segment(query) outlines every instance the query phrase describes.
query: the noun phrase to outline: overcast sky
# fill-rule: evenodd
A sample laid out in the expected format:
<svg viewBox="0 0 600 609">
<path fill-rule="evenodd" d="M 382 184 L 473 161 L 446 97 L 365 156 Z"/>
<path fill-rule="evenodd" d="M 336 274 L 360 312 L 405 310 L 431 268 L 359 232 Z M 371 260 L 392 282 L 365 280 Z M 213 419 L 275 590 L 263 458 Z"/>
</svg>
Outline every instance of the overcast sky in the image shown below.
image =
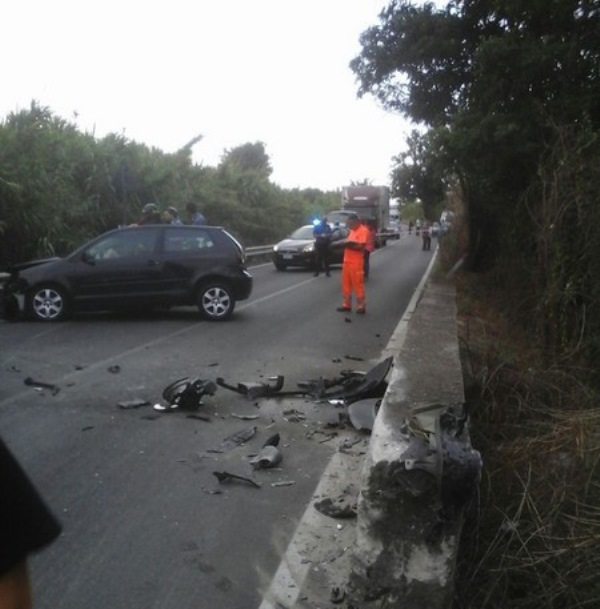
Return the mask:
<svg viewBox="0 0 600 609">
<path fill-rule="evenodd" d="M 111 132 L 122 133 L 128 138 L 172 153 L 200 133 L 205 138 L 193 148 L 194 162 L 215 166 L 225 150 L 250 142 L 263 141 L 273 169 L 272 180 L 285 188 L 308 187 L 334 190 L 353 180 L 369 179 L 378 184 L 388 184 L 391 158 L 404 149 L 404 140 L 412 126 L 398 115 L 386 113 L 371 96 L 357 100 L 357 85 L 347 63 L 360 52 L 359 33 L 378 22 L 377 15 L 387 0 L 105 0 L 98 2 L 75 0 L 9 0 L 0 10 L 3 26 L 0 49 L 3 60 L 0 118 L 4 119 L 10 112 L 28 108 L 32 99 L 99 137 Z"/>
</svg>

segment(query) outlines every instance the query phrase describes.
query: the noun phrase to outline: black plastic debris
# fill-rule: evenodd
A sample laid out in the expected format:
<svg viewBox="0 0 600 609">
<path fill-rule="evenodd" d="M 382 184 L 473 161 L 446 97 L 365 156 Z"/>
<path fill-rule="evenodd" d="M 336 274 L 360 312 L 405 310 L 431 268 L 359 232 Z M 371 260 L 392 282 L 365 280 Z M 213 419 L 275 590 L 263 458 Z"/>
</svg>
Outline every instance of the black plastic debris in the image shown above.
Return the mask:
<svg viewBox="0 0 600 609">
<path fill-rule="evenodd" d="M 331 591 L 330 599 L 333 604 L 338 604 L 342 603 L 345 599 L 346 595 L 345 591 L 341 588 L 337 587 L 333 587 Z"/>
<path fill-rule="evenodd" d="M 142 399 L 131 399 L 133 400 L 122 401 L 117 403 L 117 406 L 121 409 L 127 410 L 130 409 L 135 409 L 146 406 L 150 405 L 149 401 Z"/>
<path fill-rule="evenodd" d="M 323 397 L 329 399 L 343 399 L 348 405 L 361 399 L 372 398 L 382 398 L 387 388 L 387 383 L 385 379 L 392 365 L 393 361 L 393 357 L 389 357 L 379 363 L 366 373 L 362 374 L 357 373 L 344 375 L 337 389 L 326 391 Z"/>
<path fill-rule="evenodd" d="M 121 367 L 118 365 L 113 365 L 108 368 L 108 371 L 114 374 L 118 373 L 121 371 Z"/>
<path fill-rule="evenodd" d="M 249 478 L 228 472 L 224 471 L 222 472 L 214 471 L 213 473 L 217 478 L 220 483 L 231 481 L 238 481 L 246 483 L 256 488 L 261 488 L 261 485 Z"/>
<path fill-rule="evenodd" d="M 153 407 L 157 410 L 166 411 L 178 409 L 188 411 L 194 411 L 203 405 L 202 399 L 204 395 L 213 395 L 216 391 L 217 387 L 214 382 L 200 379 L 199 378 L 191 379 L 187 376 L 172 383 L 165 388 L 162 395 L 168 406 L 163 406 L 157 404 Z"/>
<path fill-rule="evenodd" d="M 50 390 L 52 395 L 56 395 L 60 391 L 59 387 L 53 384 L 40 381 L 37 381 L 30 377 L 28 377 L 24 380 L 24 384 L 38 389 L 46 389 Z"/>
<path fill-rule="evenodd" d="M 260 397 L 270 397 L 275 395 L 279 396 L 284 395 L 290 395 L 290 392 L 280 393 L 284 383 L 284 377 L 280 375 L 268 378 L 268 382 L 240 382 L 235 385 L 228 384 L 224 379 L 220 377 L 216 379 L 217 385 L 228 389 L 245 396 L 251 401 Z M 292 394 L 298 395 L 298 391 Z"/>
<path fill-rule="evenodd" d="M 229 450 L 239 445 L 244 443 L 253 438 L 258 428 L 254 426 L 249 428 L 239 431 L 225 438 L 221 443 L 219 447 L 220 451 L 224 451 Z"/>
<path fill-rule="evenodd" d="M 315 503 L 314 506 L 319 512 L 331 518 L 346 519 L 354 518 L 357 516 L 356 505 L 351 505 L 345 502 L 337 503 L 330 498 L 327 498 Z"/>
<path fill-rule="evenodd" d="M 271 436 L 263 443 L 263 447 L 270 446 L 278 446 L 280 441 L 280 433 L 276 433 Z"/>
<path fill-rule="evenodd" d="M 364 358 L 358 356 L 348 355 L 344 355 L 344 358 L 349 360 L 358 361 L 364 361 Z"/>
<path fill-rule="evenodd" d="M 348 408 L 348 413 L 349 419 L 354 428 L 358 430 L 372 431 L 377 413 L 381 400 L 380 398 L 370 398 L 353 402 Z"/>
<path fill-rule="evenodd" d="M 249 460 L 249 462 L 254 469 L 264 469 L 276 467 L 281 462 L 283 457 L 281 451 L 275 446 L 268 445 L 263 447 L 257 455 Z"/>
</svg>

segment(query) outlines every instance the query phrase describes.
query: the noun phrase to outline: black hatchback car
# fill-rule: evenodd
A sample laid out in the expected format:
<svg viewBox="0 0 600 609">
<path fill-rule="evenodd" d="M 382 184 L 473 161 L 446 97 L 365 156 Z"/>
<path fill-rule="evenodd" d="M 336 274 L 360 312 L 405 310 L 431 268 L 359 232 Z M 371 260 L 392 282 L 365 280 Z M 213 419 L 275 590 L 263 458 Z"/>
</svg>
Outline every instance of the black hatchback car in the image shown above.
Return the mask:
<svg viewBox="0 0 600 609">
<path fill-rule="evenodd" d="M 4 286 L 4 315 L 9 318 L 26 316 L 43 321 L 59 321 L 75 310 L 106 310 L 139 308 L 146 309 L 184 305 L 198 305 L 201 315 L 210 320 L 224 320 L 230 317 L 237 301 L 247 299 L 252 291 L 252 277 L 246 268 L 243 246 L 223 228 L 202 226 L 147 225 L 115 229 L 92 240 L 64 258 L 52 258 L 15 265 L 9 269 L 11 274 Z"/>
</svg>

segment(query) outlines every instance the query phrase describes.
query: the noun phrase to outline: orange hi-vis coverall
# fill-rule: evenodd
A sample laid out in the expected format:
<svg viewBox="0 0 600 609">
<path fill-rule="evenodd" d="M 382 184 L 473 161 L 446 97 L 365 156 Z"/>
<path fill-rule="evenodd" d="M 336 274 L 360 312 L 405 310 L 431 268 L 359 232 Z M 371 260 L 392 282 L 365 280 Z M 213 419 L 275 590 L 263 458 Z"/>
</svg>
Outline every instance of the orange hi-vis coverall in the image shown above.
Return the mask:
<svg viewBox="0 0 600 609">
<path fill-rule="evenodd" d="M 362 249 L 345 248 L 343 261 L 342 274 L 342 283 L 343 307 L 350 309 L 352 305 L 352 291 L 356 296 L 357 308 L 364 311 L 365 307 L 364 274 L 364 249 L 369 237 L 367 229 L 362 223 L 354 229 L 350 231 L 346 241 L 352 241 L 363 245 Z"/>
</svg>

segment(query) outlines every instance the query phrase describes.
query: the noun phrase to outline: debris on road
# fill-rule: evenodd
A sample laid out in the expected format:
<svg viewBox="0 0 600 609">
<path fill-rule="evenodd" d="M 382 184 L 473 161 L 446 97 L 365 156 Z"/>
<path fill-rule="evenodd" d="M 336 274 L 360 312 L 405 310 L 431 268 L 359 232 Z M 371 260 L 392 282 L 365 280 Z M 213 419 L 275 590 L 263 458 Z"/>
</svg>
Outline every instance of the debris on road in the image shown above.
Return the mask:
<svg viewBox="0 0 600 609">
<path fill-rule="evenodd" d="M 337 505 L 331 498 L 327 498 L 314 504 L 315 509 L 324 515 L 333 518 L 345 519 L 356 518 L 357 514 L 357 509 L 356 504 L 351 505 L 345 502 L 345 498 L 342 498 Z"/>
<path fill-rule="evenodd" d="M 112 373 L 115 374 L 120 372 L 121 371 L 121 367 L 118 365 L 111 365 L 107 370 Z"/>
<path fill-rule="evenodd" d="M 146 406 L 150 405 L 149 401 L 139 398 L 125 401 L 118 402 L 117 405 L 119 408 L 127 410 L 128 409 L 135 409 Z"/>
<path fill-rule="evenodd" d="M 234 413 L 231 413 L 230 416 L 241 420 L 254 420 L 259 418 L 259 415 L 242 415 Z"/>
<path fill-rule="evenodd" d="M 30 377 L 28 377 L 24 380 L 24 384 L 41 390 L 46 389 L 50 390 L 52 395 L 56 395 L 60 391 L 59 387 L 53 384 L 40 381 L 37 381 Z"/>
<path fill-rule="evenodd" d="M 350 421 L 354 427 L 358 430 L 372 431 L 378 409 L 381 402 L 381 398 L 370 398 L 353 402 L 348 408 L 348 414 Z"/>
<path fill-rule="evenodd" d="M 297 482 L 290 480 L 286 480 L 288 481 L 282 481 L 271 483 L 271 487 L 279 487 L 295 485 L 296 483 Z"/>
<path fill-rule="evenodd" d="M 289 422 L 298 422 L 306 420 L 306 415 L 300 411 L 293 409 L 289 409 L 282 412 L 284 419 Z"/>
<path fill-rule="evenodd" d="M 263 447 L 257 455 L 249 460 L 249 462 L 254 469 L 261 469 L 272 468 L 276 466 L 281 462 L 283 457 L 281 451 L 276 446 L 268 445 Z"/>
<path fill-rule="evenodd" d="M 303 395 L 302 391 L 285 392 L 281 392 L 284 382 L 284 378 L 281 374 L 268 379 L 269 382 L 240 382 L 235 385 L 228 384 L 221 376 L 215 380 L 218 385 L 240 394 L 246 396 L 248 400 L 254 400 L 261 397 L 283 397 L 295 395 Z M 275 384 L 268 384 L 272 382 Z"/>
<path fill-rule="evenodd" d="M 155 404 L 154 409 L 160 411 L 170 411 L 180 409 L 180 410 L 193 411 L 198 410 L 203 405 L 202 398 L 205 395 L 213 395 L 216 391 L 217 387 L 214 382 L 197 378 L 191 379 L 188 377 L 184 377 L 168 385 L 163 391 L 162 396 L 168 405 Z"/>
<path fill-rule="evenodd" d="M 217 478 L 220 484 L 226 481 L 237 480 L 247 483 L 257 488 L 261 488 L 261 485 L 251 479 L 247 477 L 241 476 L 224 471 L 222 472 L 214 471 L 213 473 Z"/>
<path fill-rule="evenodd" d="M 210 417 L 204 415 L 196 414 L 189 414 L 185 416 L 189 419 L 194 419 L 201 420 L 206 422 L 210 422 L 211 421 Z"/>
<path fill-rule="evenodd" d="M 263 448 L 269 446 L 278 446 L 280 441 L 280 435 L 279 433 L 275 433 L 266 440 L 263 444 Z"/>
<path fill-rule="evenodd" d="M 221 443 L 219 447 L 219 452 L 223 452 L 231 449 L 250 440 L 256 433 L 258 427 L 254 426 L 249 428 L 239 431 L 225 438 Z"/>
</svg>

